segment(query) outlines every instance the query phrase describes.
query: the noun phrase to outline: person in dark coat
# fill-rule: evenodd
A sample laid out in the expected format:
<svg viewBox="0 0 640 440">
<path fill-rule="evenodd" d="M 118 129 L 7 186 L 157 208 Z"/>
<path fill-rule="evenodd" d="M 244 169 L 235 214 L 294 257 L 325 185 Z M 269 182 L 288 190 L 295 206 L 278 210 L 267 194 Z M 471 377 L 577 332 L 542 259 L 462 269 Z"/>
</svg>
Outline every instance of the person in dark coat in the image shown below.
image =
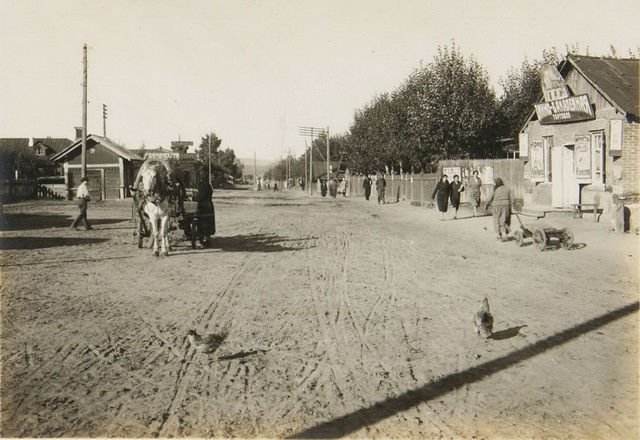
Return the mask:
<svg viewBox="0 0 640 440">
<path fill-rule="evenodd" d="M 213 201 L 212 202 L 213 190 L 211 185 L 205 177 L 200 181 L 196 198 L 197 206 L 197 211 L 199 218 L 199 222 L 198 224 L 202 238 L 202 243 L 205 247 L 210 245 L 210 237 L 215 234 L 215 215 Z"/>
<path fill-rule="evenodd" d="M 377 192 L 378 204 L 386 204 L 385 191 L 386 193 L 386 181 L 383 175 L 379 174 L 378 173 L 376 180 L 376 188 Z"/>
<path fill-rule="evenodd" d="M 325 181 L 323 180 L 322 179 L 320 187 L 321 189 L 321 196 L 324 197 L 327 195 L 327 185 Z"/>
<path fill-rule="evenodd" d="M 465 188 L 463 183 L 459 179 L 459 175 L 453 175 L 453 180 L 450 185 L 451 187 L 451 193 L 450 198 L 451 202 L 454 212 L 453 219 L 457 219 L 457 214 L 460 204 L 461 197 L 460 193 L 464 191 Z"/>
<path fill-rule="evenodd" d="M 510 189 L 504 185 L 503 181 L 499 176 L 494 179 L 494 190 L 487 200 L 485 210 L 488 210 L 489 205 L 493 205 L 493 211 L 494 229 L 497 234 L 497 238 L 502 241 L 507 241 L 510 228 L 510 217 L 514 200 Z"/>
<path fill-rule="evenodd" d="M 366 174 L 363 184 L 365 199 L 368 201 L 370 197 L 371 193 L 372 186 L 372 182 L 371 178 L 367 175 Z"/>
<path fill-rule="evenodd" d="M 451 186 L 448 181 L 448 177 L 445 173 L 437 184 L 432 194 L 432 200 L 437 198 L 437 204 L 438 210 L 440 214 L 440 220 L 444 222 L 444 213 L 447 212 L 449 200 L 451 192 Z"/>
</svg>

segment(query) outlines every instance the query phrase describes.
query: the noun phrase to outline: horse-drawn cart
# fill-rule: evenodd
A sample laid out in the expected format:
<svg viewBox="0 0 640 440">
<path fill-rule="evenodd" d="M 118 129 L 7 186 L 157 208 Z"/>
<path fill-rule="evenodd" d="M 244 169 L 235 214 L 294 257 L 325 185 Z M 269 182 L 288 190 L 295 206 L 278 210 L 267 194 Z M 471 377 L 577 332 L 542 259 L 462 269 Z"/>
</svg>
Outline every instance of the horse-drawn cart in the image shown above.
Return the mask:
<svg viewBox="0 0 640 440">
<path fill-rule="evenodd" d="M 190 240 L 192 249 L 196 249 L 198 241 L 199 242 L 206 247 L 210 246 L 210 235 L 203 227 L 204 222 L 212 222 L 215 226 L 215 214 L 198 212 L 197 206 L 197 202 L 185 201 L 184 204 L 184 210 L 182 218 L 178 220 L 178 225 L 184 232 L 185 239 Z"/>
<path fill-rule="evenodd" d="M 574 242 L 574 237 L 572 231 L 568 228 L 558 229 L 553 227 L 540 225 L 533 228 L 526 227 L 522 222 L 517 212 L 515 214 L 522 229 L 513 231 L 513 236 L 518 246 L 524 246 L 524 239 L 531 237 L 538 250 L 543 251 L 549 246 L 551 238 L 557 238 L 564 249 L 571 249 Z"/>
</svg>

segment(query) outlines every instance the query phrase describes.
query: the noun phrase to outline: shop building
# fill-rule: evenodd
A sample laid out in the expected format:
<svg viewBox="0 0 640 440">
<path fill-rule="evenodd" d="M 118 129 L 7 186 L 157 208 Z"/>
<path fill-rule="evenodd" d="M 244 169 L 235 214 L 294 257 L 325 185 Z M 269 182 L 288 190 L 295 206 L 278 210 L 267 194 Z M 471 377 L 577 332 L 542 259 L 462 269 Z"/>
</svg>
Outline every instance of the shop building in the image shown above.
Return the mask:
<svg viewBox="0 0 640 440">
<path fill-rule="evenodd" d="M 616 59 L 570 55 L 558 67 L 544 66 L 541 72 L 544 100 L 536 104 L 520 133 L 519 144 L 520 160 L 524 161 L 524 179 L 525 183 L 524 208 L 544 211 L 572 210 L 576 204 L 596 204 L 601 218 L 611 218 L 615 195 L 629 204 L 637 204 L 640 197 L 639 151 L 640 147 L 640 59 Z"/>
</svg>

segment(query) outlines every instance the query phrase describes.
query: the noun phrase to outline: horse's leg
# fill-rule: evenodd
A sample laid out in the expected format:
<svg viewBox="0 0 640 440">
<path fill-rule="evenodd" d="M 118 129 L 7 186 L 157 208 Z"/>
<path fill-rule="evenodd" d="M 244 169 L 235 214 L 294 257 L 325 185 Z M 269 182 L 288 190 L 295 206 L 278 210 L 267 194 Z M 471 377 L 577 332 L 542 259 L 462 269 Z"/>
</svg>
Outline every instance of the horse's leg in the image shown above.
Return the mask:
<svg viewBox="0 0 640 440">
<path fill-rule="evenodd" d="M 168 251 L 169 247 L 168 240 L 168 225 L 169 215 L 163 215 L 160 219 L 160 235 L 162 251 L 162 256 L 168 256 Z"/>
<path fill-rule="evenodd" d="M 154 215 L 150 217 L 150 221 L 152 229 L 151 234 L 153 238 L 153 255 L 155 256 L 159 256 L 159 252 L 158 245 L 160 238 L 160 231 L 158 227 L 158 218 Z"/>
</svg>

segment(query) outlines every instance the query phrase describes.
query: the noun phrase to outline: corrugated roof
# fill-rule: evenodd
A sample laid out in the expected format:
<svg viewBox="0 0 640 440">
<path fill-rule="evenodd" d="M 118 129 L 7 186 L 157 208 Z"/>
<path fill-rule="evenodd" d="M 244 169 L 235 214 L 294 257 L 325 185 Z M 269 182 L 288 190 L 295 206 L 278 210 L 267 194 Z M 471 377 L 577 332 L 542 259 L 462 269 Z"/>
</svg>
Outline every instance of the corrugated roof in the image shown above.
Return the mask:
<svg viewBox="0 0 640 440">
<path fill-rule="evenodd" d="M 570 55 L 567 60 L 587 78 L 592 81 L 596 88 L 615 105 L 625 112 L 638 117 L 640 113 L 640 59 L 618 59 Z"/>
<path fill-rule="evenodd" d="M 87 142 L 92 141 L 100 144 L 127 160 L 132 161 L 143 161 L 145 160 L 134 152 L 123 147 L 108 138 L 92 134 L 92 135 L 87 136 Z M 58 161 L 64 157 L 76 148 L 81 148 L 82 144 L 82 140 L 80 139 L 75 142 L 71 145 L 52 157 L 51 160 Z"/>
<path fill-rule="evenodd" d="M 0 148 L 5 149 L 21 147 L 28 147 L 29 142 L 29 138 L 0 138 Z"/>
</svg>

